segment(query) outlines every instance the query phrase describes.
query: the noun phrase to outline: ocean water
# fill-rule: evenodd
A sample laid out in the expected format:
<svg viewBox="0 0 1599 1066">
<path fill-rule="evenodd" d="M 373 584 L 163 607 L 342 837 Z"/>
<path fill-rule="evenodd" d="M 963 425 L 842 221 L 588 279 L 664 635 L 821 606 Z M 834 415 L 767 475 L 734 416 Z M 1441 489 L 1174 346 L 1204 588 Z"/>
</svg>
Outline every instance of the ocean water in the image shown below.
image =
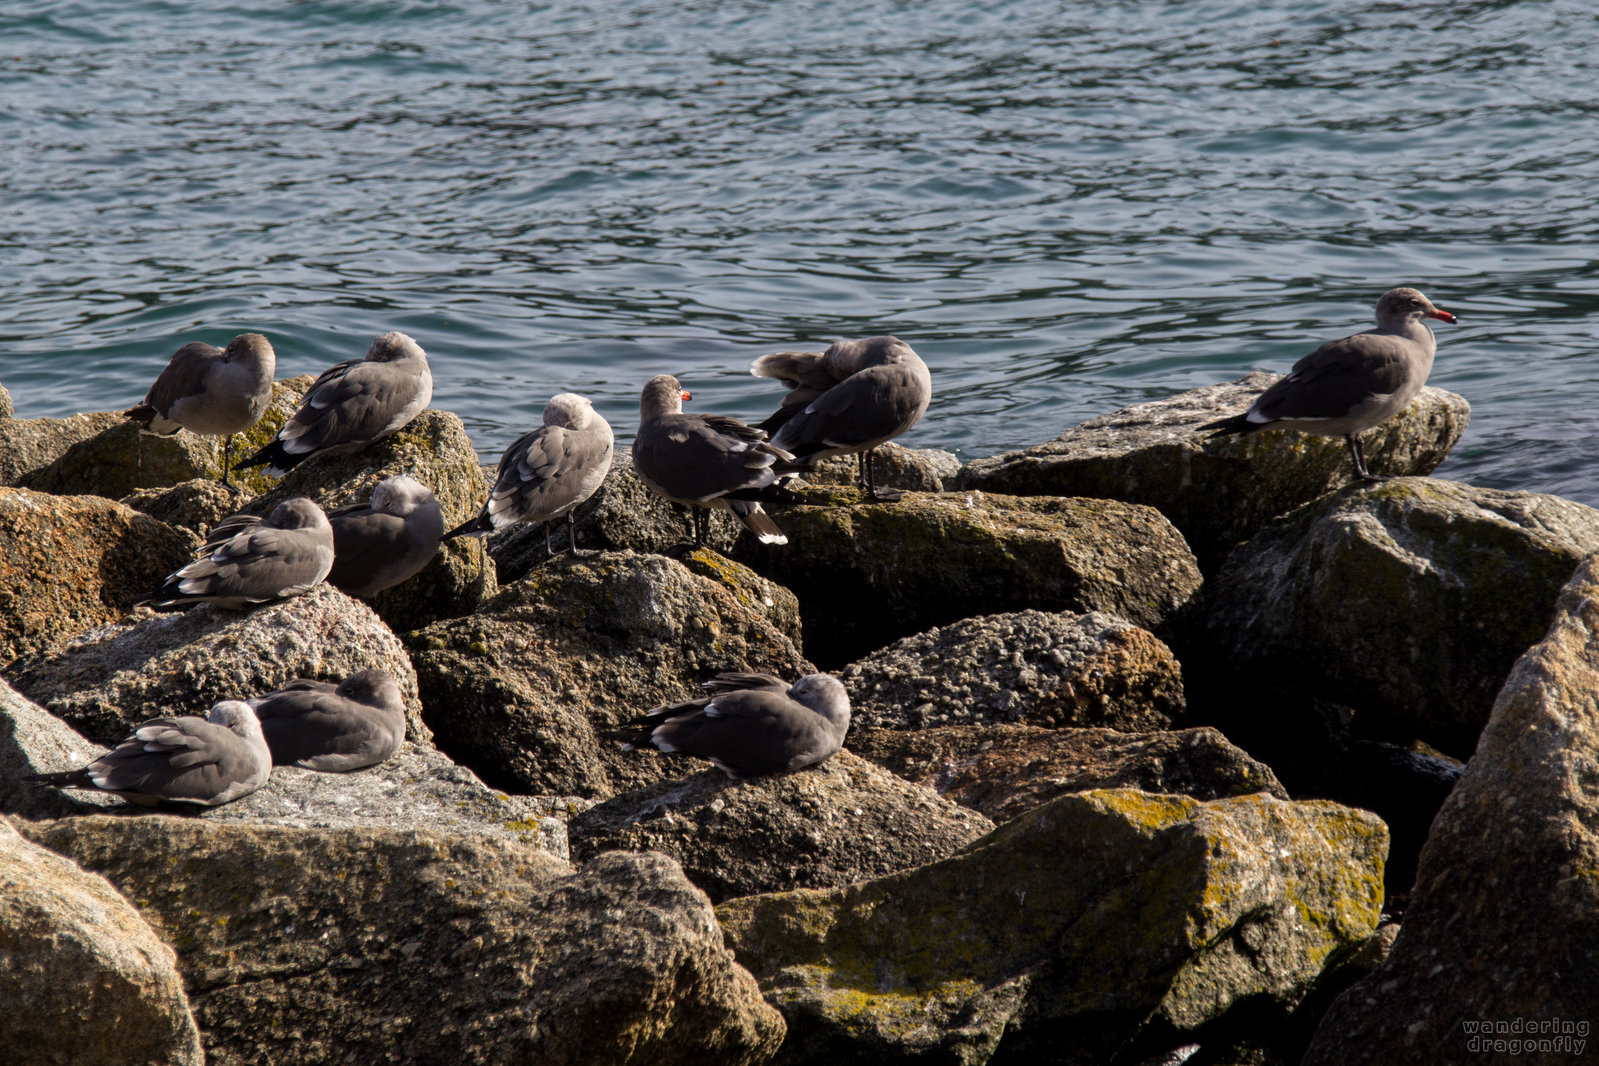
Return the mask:
<svg viewBox="0 0 1599 1066">
<path fill-rule="evenodd" d="M 275 342 L 282 377 L 358 356 L 376 333 L 404 329 L 430 352 L 438 406 L 458 412 L 487 460 L 532 424 L 553 392 L 586 393 L 629 441 L 641 383 L 657 372 L 675 372 L 696 395 L 690 409 L 762 418 L 781 390 L 746 373 L 758 354 L 886 331 L 910 340 L 934 370 L 934 407 L 904 443 L 980 456 L 1045 440 L 1096 414 L 1261 368 L 1281 371 L 1320 341 L 1367 327 L 1377 294 L 1414 283 L 1461 319 L 1443 326 L 1432 381 L 1473 403 L 1472 428 L 1439 476 L 1599 502 L 1599 93 L 1599 9 L 1575 0 L 1392 2 L 1281 0 L 917 0 L 683 0 L 221 3 L 37 0 L 0 6 L 0 378 L 25 418 L 136 403 L 178 344 L 260 330 Z"/>
</svg>

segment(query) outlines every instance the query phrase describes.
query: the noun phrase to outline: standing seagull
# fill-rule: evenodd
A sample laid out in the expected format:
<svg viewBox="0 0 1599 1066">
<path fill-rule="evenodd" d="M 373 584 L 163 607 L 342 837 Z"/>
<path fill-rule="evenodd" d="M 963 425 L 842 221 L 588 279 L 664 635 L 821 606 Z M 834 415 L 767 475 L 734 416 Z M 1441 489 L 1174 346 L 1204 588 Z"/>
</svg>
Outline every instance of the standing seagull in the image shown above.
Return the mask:
<svg viewBox="0 0 1599 1066">
<path fill-rule="evenodd" d="M 1457 316 L 1435 307 L 1421 291 L 1403 286 L 1384 293 L 1376 304 L 1377 328 L 1326 343 L 1297 362 L 1288 375 L 1262 393 L 1245 414 L 1206 423 L 1200 429 L 1244 435 L 1275 426 L 1325 436 L 1344 436 L 1358 476 L 1365 481 L 1387 480 L 1369 472 L 1358 434 L 1395 416 L 1410 404 L 1424 385 L 1433 363 L 1437 343 L 1431 329 L 1421 321 L 1424 317 L 1454 323 Z"/>
<path fill-rule="evenodd" d="M 611 466 L 614 447 L 612 428 L 586 397 L 564 392 L 553 397 L 544 408 L 541 427 L 518 438 L 501 456 L 491 494 L 477 515 L 445 535 L 445 540 L 467 535 L 480 536 L 524 522 L 545 522 L 547 556 L 553 557 L 549 524 L 564 516 L 568 524 L 569 554 L 577 554 L 573 512 L 599 488 Z"/>
<path fill-rule="evenodd" d="M 690 702 L 660 707 L 638 718 L 637 725 L 654 726 L 649 737 L 661 752 L 679 752 L 706 758 L 734 779 L 791 771 L 820 763 L 840 750 L 851 719 L 848 696 L 843 684 L 829 674 L 808 674 L 792 684 L 767 674 L 721 674 L 703 684 L 713 694 Z"/>
<path fill-rule="evenodd" d="M 334 560 L 333 531 L 322 509 L 308 499 L 299 496 L 279 504 L 265 522 L 248 515 L 234 515 L 213 529 L 203 547 L 204 555 L 168 577 L 160 590 L 134 606 L 182 607 L 199 601 L 238 611 L 255 604 L 302 594 L 327 577 Z"/>
<path fill-rule="evenodd" d="M 202 435 L 221 435 L 225 437 L 223 486 L 237 492 L 230 480 L 232 435 L 255 426 L 270 403 L 276 353 L 265 336 L 249 332 L 233 338 L 223 350 L 202 342 L 191 342 L 179 348 L 149 390 L 142 403 L 125 412 L 126 417 L 140 424 L 148 432 L 169 437 L 183 428 Z"/>
<path fill-rule="evenodd" d="M 395 753 L 403 742 L 405 731 L 405 709 L 402 695 L 394 679 L 383 670 L 360 670 L 338 685 L 296 678 L 282 689 L 246 701 L 258 717 L 274 765 L 293 765 L 322 772 L 345 772 L 379 764 Z"/>
<path fill-rule="evenodd" d="M 683 414 L 681 401 L 692 398 L 675 377 L 660 374 L 648 381 L 641 394 L 639 429 L 632 446 L 635 471 L 647 488 L 668 500 L 693 509 L 695 546 L 702 545 L 709 515 L 701 516 L 701 509 L 719 508 L 729 511 L 764 544 L 787 544 L 787 538 L 760 506 L 760 499 L 781 500 L 774 463 L 795 461 L 794 455 L 768 442 L 766 432 L 727 416 Z"/>
<path fill-rule="evenodd" d="M 403 582 L 419 573 L 438 552 L 444 529 L 442 510 L 434 492 L 407 474 L 397 474 L 377 483 L 367 503 L 351 505 L 328 513 L 334 544 L 334 562 L 327 576 L 329 583 L 351 595 L 366 598 Z"/>
<path fill-rule="evenodd" d="M 908 344 L 888 335 L 836 342 L 824 352 L 783 352 L 760 357 L 751 366 L 753 376 L 777 379 L 791 390 L 776 412 L 758 426 L 772 434 L 772 444 L 795 454 L 803 468 L 835 455 L 859 454 L 862 484 L 872 499 L 897 500 L 904 493 L 874 485 L 872 458 L 875 447 L 906 432 L 918 422 L 928 408 L 932 394 L 928 367 Z"/>
<path fill-rule="evenodd" d="M 144 721 L 117 748 L 77 771 L 30 775 L 27 779 L 39 784 L 74 789 L 96 789 L 121 796 L 134 804 L 151 808 L 163 802 L 216 807 L 257 791 L 268 780 L 272 759 L 261 726 L 249 704 L 241 701 L 221 701 L 211 708 L 207 719 L 191 716 Z"/>
<path fill-rule="evenodd" d="M 373 340 L 363 359 L 342 362 L 321 373 L 302 398 L 299 406 L 273 440 L 238 466 L 245 468 L 268 463 L 268 474 L 279 478 L 300 462 L 320 454 L 344 454 L 353 452 L 395 433 L 426 408 L 432 397 L 432 378 L 425 352 L 415 341 L 401 332 L 388 332 Z"/>
</svg>

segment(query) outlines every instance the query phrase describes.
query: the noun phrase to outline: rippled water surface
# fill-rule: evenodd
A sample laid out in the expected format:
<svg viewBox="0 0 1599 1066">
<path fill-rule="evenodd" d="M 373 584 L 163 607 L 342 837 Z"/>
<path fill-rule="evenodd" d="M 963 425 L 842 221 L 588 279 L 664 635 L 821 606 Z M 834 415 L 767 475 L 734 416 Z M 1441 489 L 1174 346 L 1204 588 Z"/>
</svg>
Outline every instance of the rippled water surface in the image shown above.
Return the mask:
<svg viewBox="0 0 1599 1066">
<path fill-rule="evenodd" d="M 745 369 L 762 352 L 883 331 L 909 339 L 934 368 L 935 405 L 904 443 L 982 455 L 1046 439 L 1093 415 L 1258 368 L 1282 370 L 1320 340 L 1365 328 L 1381 290 L 1414 283 L 1462 319 L 1441 332 L 1432 383 L 1466 395 L 1475 413 L 1466 439 L 1440 473 L 1481 484 L 1557 492 L 1599 505 L 1592 455 L 1599 440 L 1599 12 L 1585 2 L 1184 2 L 613 0 L 546 4 L 321 2 L 227 5 L 91 0 L 0 7 L 0 377 L 24 417 L 113 408 L 136 402 L 178 343 L 261 330 L 278 348 L 280 377 L 324 368 L 390 328 L 412 333 L 431 354 L 438 406 L 461 413 L 484 456 L 494 458 L 558 390 L 586 392 L 629 440 L 642 381 L 674 371 L 696 395 L 692 408 L 761 418 L 780 392 Z"/>
</svg>

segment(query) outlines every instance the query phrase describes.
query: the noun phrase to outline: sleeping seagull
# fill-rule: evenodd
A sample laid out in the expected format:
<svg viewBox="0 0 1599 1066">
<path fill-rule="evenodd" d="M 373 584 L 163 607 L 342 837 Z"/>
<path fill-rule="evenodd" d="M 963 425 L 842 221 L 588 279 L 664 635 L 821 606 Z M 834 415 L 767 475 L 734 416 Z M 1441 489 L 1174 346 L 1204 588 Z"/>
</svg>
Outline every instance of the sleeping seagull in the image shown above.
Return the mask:
<svg viewBox="0 0 1599 1066">
<path fill-rule="evenodd" d="M 247 702 L 226 700 L 213 705 L 207 719 L 191 716 L 152 719 L 139 725 L 118 747 L 79 770 L 28 776 L 34 783 L 72 789 L 94 789 L 115 794 L 135 804 L 151 808 L 162 803 L 216 806 L 236 800 L 261 788 L 268 779 L 272 759 L 258 719 Z"/>
<path fill-rule="evenodd" d="M 569 554 L 577 554 L 573 512 L 599 489 L 611 466 L 614 442 L 612 429 L 587 398 L 566 392 L 553 397 L 544 408 L 541 427 L 520 437 L 507 448 L 499 462 L 494 485 L 478 515 L 444 535 L 445 541 L 462 536 L 481 536 L 525 522 L 545 522 L 547 556 L 553 557 L 549 524 L 564 516 L 568 524 Z"/>
<path fill-rule="evenodd" d="M 879 445 L 908 431 L 922 418 L 932 398 L 929 369 L 909 345 L 895 337 L 886 335 L 836 342 L 824 352 L 783 352 L 760 357 L 751 366 L 752 375 L 780 380 L 791 390 L 775 413 L 757 426 L 771 434 L 772 445 L 790 452 L 800 461 L 794 468 L 801 470 L 831 456 L 859 454 L 860 480 L 870 499 L 893 500 L 903 495 L 902 491 L 877 487 L 873 477 L 872 452 Z"/>
<path fill-rule="evenodd" d="M 151 387 L 141 404 L 126 411 L 125 415 L 151 433 L 169 437 L 184 428 L 201 435 L 225 436 L 223 486 L 237 492 L 230 480 L 232 435 L 252 428 L 270 404 L 276 356 L 268 339 L 257 333 L 246 333 L 233 338 L 223 350 L 202 342 L 191 342 L 179 348 Z"/>
<path fill-rule="evenodd" d="M 233 515 L 212 530 L 203 546 L 204 555 L 168 577 L 160 590 L 134 606 L 180 607 L 201 601 L 225 608 L 239 611 L 252 605 L 302 594 L 324 579 L 332 567 L 334 556 L 333 531 L 321 508 L 307 498 L 297 497 L 279 504 L 265 521 L 250 515 Z"/>
<path fill-rule="evenodd" d="M 274 765 L 293 765 L 322 772 L 346 772 L 379 764 L 395 753 L 403 742 L 405 731 L 405 706 L 398 685 L 388 673 L 376 669 L 357 672 L 338 685 L 303 679 L 292 680 L 282 689 L 247 700 L 259 719 Z"/>
<path fill-rule="evenodd" d="M 425 408 L 432 398 L 432 378 L 425 352 L 415 341 L 401 332 L 388 332 L 373 340 L 363 359 L 340 362 L 322 373 L 303 396 L 299 406 L 273 440 L 238 466 L 244 468 L 268 463 L 268 474 L 279 478 L 302 461 L 321 454 L 345 454 L 357 451 L 400 430 Z"/>
<path fill-rule="evenodd" d="M 727 416 L 683 414 L 681 401 L 692 398 L 675 377 L 660 374 L 646 383 L 641 396 L 639 429 L 632 446 L 635 472 L 647 488 L 669 501 L 692 508 L 695 546 L 703 545 L 708 520 L 704 510 L 715 508 L 729 511 L 764 544 L 787 544 L 787 538 L 760 506 L 760 500 L 785 500 L 792 497 L 777 486 L 776 463 L 794 461 L 794 455 L 768 442 L 766 432 Z"/>
<path fill-rule="evenodd" d="M 1200 430 L 1213 430 L 1212 436 L 1228 433 L 1246 435 L 1267 428 L 1286 428 L 1324 436 L 1343 435 L 1360 479 L 1379 482 L 1387 479 L 1369 472 L 1358 434 L 1402 412 L 1423 388 L 1433 363 L 1437 343 L 1431 329 L 1421 321 L 1426 317 L 1454 324 L 1456 315 L 1435 307 L 1421 291 L 1403 286 L 1384 293 L 1376 304 L 1377 328 L 1326 343 L 1298 361 L 1288 375 L 1262 393 L 1246 413 L 1204 424 Z"/>
<path fill-rule="evenodd" d="M 848 695 L 842 683 L 828 674 L 808 674 L 791 684 L 768 674 L 721 674 L 703 684 L 712 694 L 693 701 L 660 707 L 638 718 L 637 725 L 654 726 L 649 738 L 661 752 L 688 754 L 706 758 L 735 780 L 796 770 L 825 761 L 840 750 L 851 719 Z"/>
<path fill-rule="evenodd" d="M 433 492 L 410 476 L 402 473 L 378 482 L 367 503 L 347 506 L 327 513 L 334 541 L 334 561 L 326 580 L 351 596 L 369 597 L 405 581 L 419 573 L 438 552 L 444 526 L 441 507 Z"/>
</svg>

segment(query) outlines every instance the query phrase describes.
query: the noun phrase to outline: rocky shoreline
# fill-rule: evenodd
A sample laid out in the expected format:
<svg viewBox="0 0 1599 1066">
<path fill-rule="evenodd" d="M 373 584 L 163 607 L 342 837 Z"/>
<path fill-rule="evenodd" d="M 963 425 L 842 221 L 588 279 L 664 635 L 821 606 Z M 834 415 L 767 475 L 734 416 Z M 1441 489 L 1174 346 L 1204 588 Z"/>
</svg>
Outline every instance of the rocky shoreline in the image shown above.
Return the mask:
<svg viewBox="0 0 1599 1066">
<path fill-rule="evenodd" d="M 329 587 L 240 614 L 202 605 L 176 616 L 134 608 L 221 517 L 303 495 L 334 508 L 405 472 L 435 491 L 449 527 L 473 517 L 488 483 L 458 418 L 435 409 L 359 454 L 309 461 L 276 483 L 247 470 L 242 503 L 217 486 L 219 439 L 145 436 L 107 414 L 18 421 L 0 389 L 0 943 L 0 995 L 15 1007 L 0 1046 L 5 1063 L 938 1063 L 1253 1064 L 1477 1061 L 1484 1032 L 1516 1020 L 1519 1061 L 1568 1062 L 1599 981 L 1598 677 L 1599 511 L 1558 498 L 1427 479 L 1466 430 L 1466 401 L 1436 388 L 1365 438 L 1370 464 L 1395 480 L 1355 485 L 1342 441 L 1278 432 L 1207 442 L 1198 427 L 1271 382 L 1257 375 L 1103 416 L 1038 447 L 975 461 L 884 445 L 878 480 L 909 491 L 899 502 L 862 502 L 844 459 L 808 478 L 812 503 L 774 510 L 790 543 L 772 547 L 718 519 L 706 548 L 677 552 L 685 521 L 640 484 L 623 456 L 575 521 L 587 557 L 546 559 L 541 528 L 451 544 L 415 579 L 363 602 Z M 407 701 L 407 745 L 384 765 L 342 776 L 279 768 L 254 796 L 198 815 L 130 813 L 115 799 L 28 787 L 23 776 L 81 766 L 142 719 L 372 667 L 390 672 Z M 624 747 L 620 727 L 641 710 L 690 697 L 716 671 L 812 672 L 820 666 L 845 682 L 855 716 L 842 753 L 807 771 L 737 783 L 691 759 Z M 249 446 L 271 438 L 311 379 L 282 381 Z"/>
</svg>

